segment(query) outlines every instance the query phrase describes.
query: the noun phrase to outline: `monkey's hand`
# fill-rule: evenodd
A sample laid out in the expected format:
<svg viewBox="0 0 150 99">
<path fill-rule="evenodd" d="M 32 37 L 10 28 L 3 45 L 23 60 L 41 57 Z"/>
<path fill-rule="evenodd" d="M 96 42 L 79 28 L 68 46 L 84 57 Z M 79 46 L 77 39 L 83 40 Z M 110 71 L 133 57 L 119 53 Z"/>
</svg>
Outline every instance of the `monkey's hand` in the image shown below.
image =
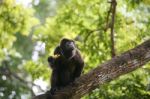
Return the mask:
<svg viewBox="0 0 150 99">
<path fill-rule="evenodd" d="M 54 64 L 55 58 L 54 60 L 53 56 L 49 56 L 48 59 L 49 66 L 53 69 L 54 68 Z"/>
<path fill-rule="evenodd" d="M 48 58 L 48 62 L 51 64 L 54 64 L 55 59 L 56 59 L 61 55 L 57 54 L 53 56 L 49 56 Z"/>
<path fill-rule="evenodd" d="M 51 56 L 48 57 L 48 62 L 51 64 L 55 63 L 54 62 L 54 58 Z"/>
<path fill-rule="evenodd" d="M 56 64 L 55 60 L 56 62 L 60 56 L 61 55 L 57 54 L 53 56 L 49 56 L 48 59 L 49 66 L 50 66 L 53 70 L 56 66 L 55 62 Z"/>
</svg>

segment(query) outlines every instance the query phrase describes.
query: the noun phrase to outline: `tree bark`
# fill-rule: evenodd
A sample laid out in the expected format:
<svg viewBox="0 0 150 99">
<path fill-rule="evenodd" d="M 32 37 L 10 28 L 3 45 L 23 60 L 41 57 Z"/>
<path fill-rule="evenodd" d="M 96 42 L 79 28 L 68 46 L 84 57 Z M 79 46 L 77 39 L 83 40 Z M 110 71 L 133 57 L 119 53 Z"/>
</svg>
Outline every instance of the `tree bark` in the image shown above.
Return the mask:
<svg viewBox="0 0 150 99">
<path fill-rule="evenodd" d="M 85 74 L 77 79 L 75 81 L 73 85 L 69 85 L 63 89 L 62 90 L 58 90 L 54 96 L 54 98 L 52 99 L 78 99 L 84 95 L 90 92 L 101 85 L 112 80 L 113 80 L 121 75 L 123 75 L 132 71 L 142 66 L 148 62 L 149 60 L 150 62 L 150 40 L 148 40 L 146 41 L 140 45 L 128 51 L 127 51 L 119 56 L 115 56 L 113 59 L 109 60 L 102 64 L 98 66 L 94 69 L 89 72 L 90 73 Z M 45 94 L 41 94 L 41 95 L 35 97 L 32 99 L 46 99 L 45 96 Z M 62 98 L 57 98 L 60 97 Z"/>
</svg>

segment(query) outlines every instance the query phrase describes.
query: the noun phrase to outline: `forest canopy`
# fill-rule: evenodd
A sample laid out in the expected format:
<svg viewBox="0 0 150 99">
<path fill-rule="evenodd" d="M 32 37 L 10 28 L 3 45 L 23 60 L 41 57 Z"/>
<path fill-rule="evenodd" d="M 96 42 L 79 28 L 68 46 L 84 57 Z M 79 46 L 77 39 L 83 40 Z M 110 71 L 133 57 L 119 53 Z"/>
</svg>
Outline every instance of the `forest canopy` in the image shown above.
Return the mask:
<svg viewBox="0 0 150 99">
<path fill-rule="evenodd" d="M 50 89 L 50 82 L 51 70 L 48 66 L 47 57 L 53 53 L 54 49 L 62 38 L 74 39 L 84 59 L 85 63 L 83 74 L 87 73 L 91 70 L 97 67 L 98 64 L 102 64 L 107 60 L 112 58 L 114 53 L 114 55 L 119 55 L 124 52 L 130 49 L 135 47 L 145 41 L 150 39 L 150 0 L 117 0 L 116 8 L 114 13 L 111 12 L 113 8 L 111 1 L 115 0 L 1 0 L 0 3 L 0 99 L 30 99 L 34 96 L 42 92 L 45 92 Z M 150 95 L 150 65 L 149 63 L 135 71 L 122 76 L 116 79 L 97 88 L 90 93 L 82 97 L 82 99 L 149 99 Z M 112 20 L 114 14 L 114 23 Z M 113 35 L 110 33 L 113 32 Z"/>
</svg>

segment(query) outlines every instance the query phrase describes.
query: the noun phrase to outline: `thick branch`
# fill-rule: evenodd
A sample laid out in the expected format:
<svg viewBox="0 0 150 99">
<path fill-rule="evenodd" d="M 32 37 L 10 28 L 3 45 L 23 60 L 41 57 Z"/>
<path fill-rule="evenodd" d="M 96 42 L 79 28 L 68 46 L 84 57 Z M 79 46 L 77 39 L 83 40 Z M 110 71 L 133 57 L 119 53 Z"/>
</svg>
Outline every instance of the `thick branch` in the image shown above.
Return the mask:
<svg viewBox="0 0 150 99">
<path fill-rule="evenodd" d="M 90 92 L 96 88 L 104 83 L 108 82 L 120 76 L 121 75 L 128 73 L 142 66 L 148 62 L 149 60 L 150 62 L 150 40 L 148 40 L 140 45 L 124 53 L 119 56 L 114 57 L 113 59 L 109 60 L 104 63 L 100 65 L 96 68 L 92 70 L 88 73 L 84 75 L 77 79 L 76 80 L 74 83 L 74 85 L 70 85 L 61 90 L 57 91 L 56 94 L 53 99 L 60 99 L 60 98 L 57 97 L 61 97 L 61 99 L 72 99 L 77 99 Z M 43 93 L 42 95 L 34 97 L 34 99 L 45 99 L 45 95 Z"/>
</svg>

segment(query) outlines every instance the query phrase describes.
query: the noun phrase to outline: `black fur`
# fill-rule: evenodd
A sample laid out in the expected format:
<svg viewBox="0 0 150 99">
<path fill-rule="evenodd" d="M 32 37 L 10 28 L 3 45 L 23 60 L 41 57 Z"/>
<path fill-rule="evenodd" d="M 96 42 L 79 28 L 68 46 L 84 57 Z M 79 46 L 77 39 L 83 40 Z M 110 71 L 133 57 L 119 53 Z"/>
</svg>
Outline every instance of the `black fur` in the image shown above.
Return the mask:
<svg viewBox="0 0 150 99">
<path fill-rule="evenodd" d="M 66 86 L 67 85 L 68 85 L 72 82 L 78 77 L 80 76 L 84 65 L 84 62 L 78 50 L 75 45 L 74 41 L 72 40 L 66 39 L 62 39 L 59 46 L 57 46 L 54 52 L 54 55 L 61 55 L 55 58 L 51 56 L 49 58 L 48 56 L 48 61 L 52 70 L 51 83 L 51 91 L 50 89 L 51 94 L 55 94 L 53 93 L 58 89 L 60 89 Z"/>
</svg>

